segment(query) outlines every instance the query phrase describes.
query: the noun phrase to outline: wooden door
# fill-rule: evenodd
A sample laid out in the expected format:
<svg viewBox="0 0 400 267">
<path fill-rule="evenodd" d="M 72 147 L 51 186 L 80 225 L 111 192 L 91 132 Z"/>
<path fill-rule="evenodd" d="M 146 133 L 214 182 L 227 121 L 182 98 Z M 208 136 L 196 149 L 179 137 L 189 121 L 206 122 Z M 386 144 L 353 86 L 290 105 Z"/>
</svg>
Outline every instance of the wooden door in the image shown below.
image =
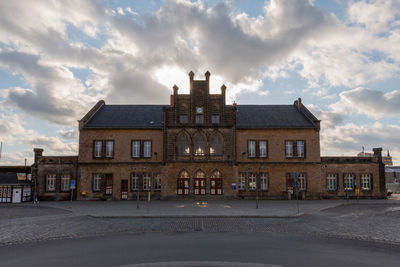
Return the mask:
<svg viewBox="0 0 400 267">
<path fill-rule="evenodd" d="M 106 174 L 105 177 L 105 195 L 112 195 L 113 189 L 113 178 L 112 174 Z"/>
<path fill-rule="evenodd" d="M 177 185 L 177 194 L 180 195 L 188 195 L 189 193 L 189 179 L 183 178 L 178 178 Z"/>
<path fill-rule="evenodd" d="M 121 200 L 127 200 L 128 198 L 128 180 L 121 180 Z"/>
<path fill-rule="evenodd" d="M 202 178 L 194 178 L 194 194 L 197 195 L 205 195 L 206 189 L 206 179 Z"/>
<path fill-rule="evenodd" d="M 210 194 L 213 195 L 222 195 L 223 193 L 222 178 L 210 178 Z"/>
</svg>

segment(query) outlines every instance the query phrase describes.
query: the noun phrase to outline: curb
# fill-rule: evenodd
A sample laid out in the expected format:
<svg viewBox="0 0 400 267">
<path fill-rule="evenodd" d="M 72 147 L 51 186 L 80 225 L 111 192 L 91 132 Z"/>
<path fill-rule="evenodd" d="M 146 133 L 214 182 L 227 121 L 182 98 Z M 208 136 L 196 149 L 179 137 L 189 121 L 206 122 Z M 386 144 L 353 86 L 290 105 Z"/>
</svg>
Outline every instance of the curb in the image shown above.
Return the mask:
<svg viewBox="0 0 400 267">
<path fill-rule="evenodd" d="M 340 204 L 324 208 L 320 209 L 319 212 L 328 211 L 326 210 L 332 209 L 343 206 L 348 205 L 347 203 L 340 203 Z"/>
<path fill-rule="evenodd" d="M 167 215 L 163 216 L 157 215 L 118 215 L 114 216 L 106 215 L 94 215 L 90 214 L 86 216 L 88 216 L 92 218 L 116 218 L 120 219 L 129 218 L 145 218 L 158 219 L 169 218 L 173 219 L 184 218 L 296 218 L 301 217 L 307 215 L 306 213 L 298 213 L 300 214 L 292 215 L 281 216 L 275 215 Z"/>
</svg>

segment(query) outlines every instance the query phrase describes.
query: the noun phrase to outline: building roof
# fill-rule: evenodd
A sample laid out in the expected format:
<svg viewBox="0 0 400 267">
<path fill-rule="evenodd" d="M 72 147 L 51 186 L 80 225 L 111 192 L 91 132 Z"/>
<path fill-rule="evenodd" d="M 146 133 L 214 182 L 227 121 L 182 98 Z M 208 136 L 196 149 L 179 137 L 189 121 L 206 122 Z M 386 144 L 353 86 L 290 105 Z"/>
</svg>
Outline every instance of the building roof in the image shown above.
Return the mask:
<svg viewBox="0 0 400 267">
<path fill-rule="evenodd" d="M 4 173 L 0 173 L 0 184 L 6 185 L 29 184 L 29 181 L 25 180 L 18 180 L 18 178 L 17 173 L 11 172 L 6 172 Z"/>
<path fill-rule="evenodd" d="M 163 125 L 163 108 L 169 106 L 163 105 L 102 105 L 91 117 L 85 124 L 83 128 L 139 128 L 162 129 Z M 316 128 L 315 123 L 294 105 L 237 105 L 237 128 Z"/>
<path fill-rule="evenodd" d="M 237 120 L 236 124 L 237 128 L 317 128 L 313 121 L 306 116 L 303 112 L 298 109 L 296 105 L 237 105 Z"/>
<path fill-rule="evenodd" d="M 89 120 L 84 126 L 84 128 L 145 128 L 162 129 L 163 125 L 163 107 L 167 107 L 164 105 L 103 105 Z"/>
</svg>

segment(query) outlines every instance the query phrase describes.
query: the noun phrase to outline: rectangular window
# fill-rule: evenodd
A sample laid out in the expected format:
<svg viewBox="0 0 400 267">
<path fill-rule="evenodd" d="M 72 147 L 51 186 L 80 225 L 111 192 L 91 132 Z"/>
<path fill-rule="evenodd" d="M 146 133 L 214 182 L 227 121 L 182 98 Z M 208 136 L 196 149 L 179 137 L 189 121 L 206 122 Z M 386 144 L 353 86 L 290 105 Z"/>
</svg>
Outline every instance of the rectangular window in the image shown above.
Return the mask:
<svg viewBox="0 0 400 267">
<path fill-rule="evenodd" d="M 361 190 L 371 190 L 371 174 L 362 174 L 361 177 Z"/>
<path fill-rule="evenodd" d="M 256 157 L 256 141 L 250 141 L 252 140 L 248 141 L 248 157 L 253 158 L 251 157 Z"/>
<path fill-rule="evenodd" d="M 297 156 L 298 157 L 304 158 L 305 155 L 304 150 L 304 143 L 306 143 L 302 140 L 298 140 L 297 142 L 296 140 Z"/>
<path fill-rule="evenodd" d="M 149 173 L 144 173 L 143 176 L 143 190 L 146 191 L 150 191 L 151 189 L 151 178 Z"/>
<path fill-rule="evenodd" d="M 114 141 L 106 141 L 106 158 L 112 158 L 114 154 Z"/>
<path fill-rule="evenodd" d="M 294 156 L 293 149 L 293 141 L 286 141 L 285 144 L 285 153 L 287 158 L 292 157 Z"/>
<path fill-rule="evenodd" d="M 354 190 L 354 174 L 344 174 L 344 190 L 346 190 L 350 191 Z"/>
<path fill-rule="evenodd" d="M 102 174 L 94 174 L 93 177 L 93 185 L 92 185 L 94 193 L 95 192 L 99 192 L 101 190 L 101 186 Z"/>
<path fill-rule="evenodd" d="M 260 180 L 261 186 L 261 190 L 266 191 L 268 190 L 268 173 L 260 173 Z"/>
<path fill-rule="evenodd" d="M 70 174 L 65 174 L 61 175 L 61 191 L 69 191 L 70 189 Z"/>
<path fill-rule="evenodd" d="M 259 141 L 259 157 L 264 158 L 268 157 L 267 156 L 267 141 Z"/>
<path fill-rule="evenodd" d="M 188 123 L 188 115 L 180 115 L 179 118 L 180 123 L 185 124 L 183 123 Z"/>
<path fill-rule="evenodd" d="M 151 157 L 152 147 L 152 141 L 144 141 L 143 144 L 143 156 L 149 158 Z"/>
<path fill-rule="evenodd" d="M 252 173 L 250 175 L 249 173 L 248 183 L 248 187 L 250 191 L 252 191 L 256 190 L 257 186 L 256 181 L 256 174 Z"/>
<path fill-rule="evenodd" d="M 220 122 L 220 116 L 218 115 L 212 115 L 211 119 L 213 124 L 219 124 Z"/>
<path fill-rule="evenodd" d="M 204 116 L 202 115 L 196 115 L 195 120 L 196 124 L 200 124 L 204 123 Z"/>
<path fill-rule="evenodd" d="M 240 173 L 239 175 L 239 179 L 238 190 L 241 191 L 245 191 L 246 189 L 246 178 L 245 173 Z"/>
<path fill-rule="evenodd" d="M 139 158 L 140 156 L 140 141 L 132 141 L 132 157 Z"/>
<path fill-rule="evenodd" d="M 49 191 L 56 191 L 56 174 L 48 174 L 46 177 L 46 190 Z"/>
<path fill-rule="evenodd" d="M 305 191 L 306 189 L 306 174 L 304 173 L 300 173 L 298 176 L 298 182 L 297 180 L 298 186 L 298 190 L 301 191 Z"/>
<path fill-rule="evenodd" d="M 337 174 L 328 174 L 327 177 L 327 190 L 333 191 L 337 190 Z"/>
<path fill-rule="evenodd" d="M 139 174 L 135 173 L 132 173 L 131 176 L 131 190 L 133 191 L 137 191 L 139 186 Z"/>
<path fill-rule="evenodd" d="M 156 176 L 155 174 L 154 181 L 154 191 L 161 191 L 161 174 L 157 174 Z"/>
<path fill-rule="evenodd" d="M 94 144 L 95 148 L 94 146 L 94 157 L 97 158 L 101 158 L 102 156 L 102 141 L 95 141 Z"/>
</svg>

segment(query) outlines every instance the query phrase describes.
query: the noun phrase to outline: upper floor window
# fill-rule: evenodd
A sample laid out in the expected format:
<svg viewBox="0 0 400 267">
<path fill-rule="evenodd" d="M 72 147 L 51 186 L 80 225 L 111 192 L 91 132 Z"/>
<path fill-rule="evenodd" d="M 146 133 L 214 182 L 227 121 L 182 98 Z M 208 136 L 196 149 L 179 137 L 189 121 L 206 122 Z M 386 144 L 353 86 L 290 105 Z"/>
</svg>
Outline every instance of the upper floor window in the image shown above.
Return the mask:
<svg viewBox="0 0 400 267">
<path fill-rule="evenodd" d="M 196 114 L 195 119 L 196 124 L 200 124 L 204 123 L 204 116 L 202 115 L 197 115 Z"/>
<path fill-rule="evenodd" d="M 179 118 L 179 122 L 183 124 L 186 123 L 188 123 L 188 115 L 180 115 Z"/>
<path fill-rule="evenodd" d="M 195 156 L 205 156 L 206 142 L 204 138 L 201 134 L 197 134 L 194 138 L 194 152 Z"/>
<path fill-rule="evenodd" d="M 190 142 L 188 137 L 186 134 L 182 134 L 178 137 L 177 144 L 177 152 L 178 156 L 186 156 L 190 155 Z"/>
<path fill-rule="evenodd" d="M 327 190 L 333 191 L 337 190 L 337 175 L 335 174 L 328 174 L 327 177 Z"/>
<path fill-rule="evenodd" d="M 259 157 L 263 157 L 263 158 L 267 157 L 267 141 L 259 141 Z"/>
<path fill-rule="evenodd" d="M 211 136 L 210 141 L 210 155 L 217 156 L 223 155 L 222 154 L 222 141 L 219 135 L 217 134 L 215 134 Z"/>
<path fill-rule="evenodd" d="M 140 156 L 140 141 L 132 141 L 132 157 L 139 158 Z"/>
<path fill-rule="evenodd" d="M 361 177 L 361 181 L 360 179 L 361 185 L 361 190 L 371 190 L 371 174 L 362 174 Z"/>
<path fill-rule="evenodd" d="M 152 142 L 150 141 L 144 141 L 143 144 L 143 156 L 148 158 L 151 157 L 152 146 Z"/>
<path fill-rule="evenodd" d="M 292 141 L 288 140 L 290 141 L 285 141 L 285 152 L 286 158 L 293 158 L 291 157 L 304 158 L 305 156 L 305 141 L 303 140 Z"/>
<path fill-rule="evenodd" d="M 106 141 L 106 150 L 105 157 L 110 158 L 112 158 L 114 154 L 114 141 Z"/>
<path fill-rule="evenodd" d="M 48 174 L 46 177 L 46 190 L 49 191 L 56 191 L 56 174 Z"/>
<path fill-rule="evenodd" d="M 211 122 L 214 124 L 219 124 L 220 122 L 220 116 L 218 115 L 212 115 L 211 118 Z"/>
<path fill-rule="evenodd" d="M 254 141 L 250 140 L 249 142 L 248 140 L 248 157 L 256 157 L 256 141 Z"/>
<path fill-rule="evenodd" d="M 102 141 L 95 141 L 94 144 L 94 157 L 97 158 L 101 158 L 102 156 Z"/>
</svg>

